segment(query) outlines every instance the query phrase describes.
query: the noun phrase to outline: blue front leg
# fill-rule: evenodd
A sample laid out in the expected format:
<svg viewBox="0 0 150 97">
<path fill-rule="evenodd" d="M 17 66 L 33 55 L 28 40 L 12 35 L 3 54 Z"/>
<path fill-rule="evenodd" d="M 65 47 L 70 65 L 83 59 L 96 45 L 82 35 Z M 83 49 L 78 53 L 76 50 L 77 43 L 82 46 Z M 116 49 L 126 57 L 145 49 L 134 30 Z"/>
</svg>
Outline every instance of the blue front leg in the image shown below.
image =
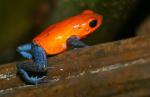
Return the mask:
<svg viewBox="0 0 150 97">
<path fill-rule="evenodd" d="M 32 43 L 33 44 L 24 45 L 17 48 L 20 50 L 17 50 L 21 52 L 19 53 L 23 55 L 23 56 L 28 58 L 31 55 L 33 57 L 34 61 L 34 65 L 30 64 L 25 64 L 27 63 L 17 65 L 18 70 L 24 80 L 28 83 L 33 84 L 37 84 L 43 82 L 42 79 L 46 76 L 39 77 L 39 75 L 35 76 L 31 75 L 30 77 L 29 74 L 27 71 L 34 72 L 34 73 L 38 73 L 38 74 L 42 72 L 45 72 L 47 68 L 48 62 L 47 64 L 47 59 L 46 54 L 43 48 L 42 48 L 37 45 Z M 30 51 L 31 53 L 31 54 L 29 53 Z M 23 52 L 25 53 L 22 53 Z"/>
<path fill-rule="evenodd" d="M 71 36 L 67 41 L 68 45 L 69 45 L 75 48 L 88 47 L 90 46 L 87 45 L 78 38 L 80 37 L 75 36 Z"/>
</svg>

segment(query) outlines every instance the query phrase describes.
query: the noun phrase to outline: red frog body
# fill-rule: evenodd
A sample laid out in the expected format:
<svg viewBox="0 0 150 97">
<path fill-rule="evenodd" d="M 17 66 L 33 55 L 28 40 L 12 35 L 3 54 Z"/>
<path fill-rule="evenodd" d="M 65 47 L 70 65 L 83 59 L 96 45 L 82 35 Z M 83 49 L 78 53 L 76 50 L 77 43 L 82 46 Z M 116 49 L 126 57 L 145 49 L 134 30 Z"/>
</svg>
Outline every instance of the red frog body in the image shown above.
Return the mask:
<svg viewBox="0 0 150 97">
<path fill-rule="evenodd" d="M 66 50 L 67 48 L 67 42 L 66 42 L 68 38 L 74 35 L 75 36 L 79 37 L 79 39 L 85 38 L 86 36 L 90 34 L 98 28 L 102 23 L 102 16 L 93 12 L 94 11 L 88 10 L 83 11 L 85 12 L 80 13 L 80 14 L 69 18 L 61 22 L 51 25 L 33 39 L 33 42 L 41 47 L 45 50 L 46 54 L 51 55 L 57 54 L 62 52 Z M 95 22 L 96 20 L 96 25 L 93 27 L 90 26 L 90 22 L 94 20 Z"/>
</svg>

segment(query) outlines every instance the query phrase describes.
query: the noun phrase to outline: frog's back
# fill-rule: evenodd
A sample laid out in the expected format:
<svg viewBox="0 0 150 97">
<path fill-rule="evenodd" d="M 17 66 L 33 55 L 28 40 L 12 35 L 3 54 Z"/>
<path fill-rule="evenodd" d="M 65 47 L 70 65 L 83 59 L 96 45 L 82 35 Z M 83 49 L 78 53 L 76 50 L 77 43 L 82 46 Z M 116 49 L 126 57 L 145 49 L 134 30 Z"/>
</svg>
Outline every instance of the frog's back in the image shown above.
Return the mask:
<svg viewBox="0 0 150 97">
<path fill-rule="evenodd" d="M 67 46 L 66 42 L 68 37 L 70 36 L 66 33 L 70 32 L 71 29 L 69 29 L 65 30 L 65 27 L 61 27 L 61 25 L 56 24 L 58 25 L 53 24 L 55 25 L 50 26 L 37 36 L 33 39 L 33 42 L 40 46 L 45 50 L 47 54 L 51 55 L 60 53 L 61 52 L 66 50 Z"/>
<path fill-rule="evenodd" d="M 51 55 L 60 53 L 66 50 L 67 48 L 67 44 L 66 42 L 69 37 L 73 35 L 75 35 L 79 37 L 79 38 L 83 38 L 94 31 L 95 30 L 100 26 L 102 21 L 102 17 L 99 15 L 91 11 L 87 10 L 80 14 L 69 18 L 63 21 L 56 24 L 54 24 L 50 26 L 37 36 L 33 39 L 33 42 L 42 47 L 46 52 L 46 53 Z M 91 28 L 90 26 L 89 28 L 89 23 L 94 20 L 95 22 L 96 20 L 96 26 Z"/>
<path fill-rule="evenodd" d="M 77 17 L 79 16 L 75 16 L 73 17 L 72 17 L 64 21 L 60 22 L 56 24 L 54 24 L 45 29 L 43 32 L 36 36 L 33 40 L 33 42 L 40 46 L 45 50 L 47 54 L 51 55 L 60 53 L 66 50 L 67 48 L 67 46 L 66 42 L 68 38 L 72 35 L 75 35 L 77 33 L 73 28 L 75 24 L 78 24 L 74 21 L 79 18 Z M 79 21 L 78 19 L 77 21 Z"/>
</svg>

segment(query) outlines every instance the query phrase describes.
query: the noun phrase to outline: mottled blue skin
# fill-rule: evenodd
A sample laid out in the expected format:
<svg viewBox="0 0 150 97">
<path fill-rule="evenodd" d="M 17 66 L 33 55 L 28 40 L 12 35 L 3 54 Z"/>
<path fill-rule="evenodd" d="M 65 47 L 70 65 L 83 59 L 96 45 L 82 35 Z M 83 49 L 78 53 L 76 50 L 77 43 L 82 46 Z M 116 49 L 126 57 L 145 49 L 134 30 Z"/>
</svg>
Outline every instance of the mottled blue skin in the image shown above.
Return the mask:
<svg viewBox="0 0 150 97">
<path fill-rule="evenodd" d="M 47 70 L 48 65 L 47 58 L 46 54 L 43 48 L 33 43 L 27 43 L 29 44 L 25 44 L 18 47 L 17 50 L 23 57 L 29 59 L 33 59 L 34 61 L 35 66 L 30 68 L 33 70 L 36 70 L 33 72 L 45 72 L 43 71 Z M 30 77 L 23 65 L 19 65 L 21 66 L 17 66 L 19 74 L 21 74 L 21 75 L 25 81 L 26 82 L 30 84 L 36 84 L 34 85 L 44 82 L 42 79 L 46 76 L 38 77 L 38 75 L 36 76 L 32 76 Z M 68 45 L 73 47 L 76 48 L 84 47 L 88 47 L 88 45 L 87 45 L 81 41 L 80 41 L 78 37 L 74 36 L 71 36 L 67 41 L 67 43 Z"/>
</svg>

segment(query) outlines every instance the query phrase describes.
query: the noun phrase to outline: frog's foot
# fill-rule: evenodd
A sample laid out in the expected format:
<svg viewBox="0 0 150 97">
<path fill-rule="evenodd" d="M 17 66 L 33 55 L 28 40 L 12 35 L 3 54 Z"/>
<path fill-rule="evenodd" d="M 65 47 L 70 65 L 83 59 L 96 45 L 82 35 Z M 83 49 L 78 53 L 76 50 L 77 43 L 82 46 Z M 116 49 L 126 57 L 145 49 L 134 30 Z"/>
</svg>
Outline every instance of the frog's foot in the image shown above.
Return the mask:
<svg viewBox="0 0 150 97">
<path fill-rule="evenodd" d="M 35 85 L 45 82 L 47 82 L 42 80 L 47 76 L 37 77 L 39 76 L 29 76 L 29 75 L 24 69 L 20 68 L 18 68 L 18 70 L 21 76 L 25 81 L 26 82 L 30 84 L 33 84 Z"/>
<path fill-rule="evenodd" d="M 31 45 L 33 44 L 29 43 L 27 44 L 22 45 L 17 48 L 17 52 L 21 53 L 19 54 L 21 55 L 25 58 L 32 59 L 33 56 L 32 55 L 30 52 L 31 50 Z"/>
<path fill-rule="evenodd" d="M 19 76 L 28 84 L 32 84 L 36 85 L 40 83 L 41 83 L 45 82 L 42 80 L 46 77 L 47 71 L 43 71 L 37 72 L 37 68 L 36 68 L 35 64 L 34 64 L 31 62 L 22 62 L 20 63 L 19 63 L 15 66 L 17 66 Z"/>
</svg>

